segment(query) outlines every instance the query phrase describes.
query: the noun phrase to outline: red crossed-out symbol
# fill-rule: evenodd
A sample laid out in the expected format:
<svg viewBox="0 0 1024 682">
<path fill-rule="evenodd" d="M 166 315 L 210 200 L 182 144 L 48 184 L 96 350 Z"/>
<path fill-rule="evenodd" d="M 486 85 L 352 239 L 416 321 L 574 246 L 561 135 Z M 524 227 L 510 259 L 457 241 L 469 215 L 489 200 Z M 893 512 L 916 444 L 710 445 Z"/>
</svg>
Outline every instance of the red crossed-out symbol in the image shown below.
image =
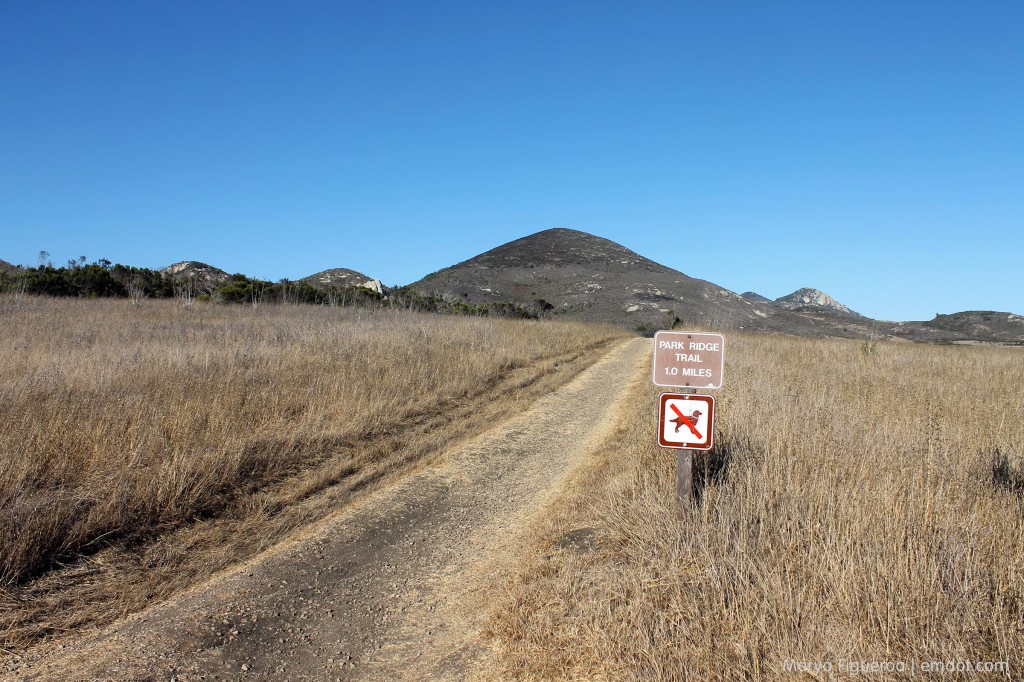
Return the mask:
<svg viewBox="0 0 1024 682">
<path fill-rule="evenodd" d="M 678 420 L 670 420 L 674 422 L 680 422 L 680 425 L 684 425 L 699 439 L 703 440 L 703 437 L 701 433 L 697 431 L 695 424 L 688 418 L 682 414 L 678 408 L 673 403 L 668 406 L 675 412 L 678 417 Z"/>
</svg>

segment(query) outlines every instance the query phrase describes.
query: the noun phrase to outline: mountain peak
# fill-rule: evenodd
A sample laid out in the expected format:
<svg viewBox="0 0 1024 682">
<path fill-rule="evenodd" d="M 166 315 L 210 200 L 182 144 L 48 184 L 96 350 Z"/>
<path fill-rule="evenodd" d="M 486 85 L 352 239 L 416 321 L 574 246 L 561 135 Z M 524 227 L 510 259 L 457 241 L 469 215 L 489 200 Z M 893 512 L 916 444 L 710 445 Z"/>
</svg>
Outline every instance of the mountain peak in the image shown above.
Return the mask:
<svg viewBox="0 0 1024 682">
<path fill-rule="evenodd" d="M 861 316 L 848 307 L 842 304 L 827 294 L 819 290 L 811 288 L 801 288 L 786 296 L 781 297 L 775 300 L 776 304 L 789 309 L 814 308 L 852 315 Z"/>
<path fill-rule="evenodd" d="M 228 273 L 220 269 L 205 263 L 197 261 L 179 261 L 163 268 L 159 271 L 163 277 L 177 281 L 186 280 L 194 280 L 200 287 L 212 290 L 229 278 Z"/>
<path fill-rule="evenodd" d="M 785 311 L 756 310 L 734 293 L 650 260 L 615 242 L 577 230 L 558 228 L 541 231 L 504 244 L 472 258 L 432 274 L 408 286 L 415 290 L 477 305 L 507 302 L 542 311 L 547 315 L 615 324 L 643 332 L 651 332 L 681 324 L 726 328 L 787 328 L 787 321 L 809 324 Z"/>
<path fill-rule="evenodd" d="M 188 274 L 201 271 L 218 272 L 225 272 L 204 262 L 190 260 L 188 261 L 180 261 L 172 264 L 160 269 L 160 273 L 166 276 L 177 276 L 183 274 Z"/>
<path fill-rule="evenodd" d="M 670 270 L 613 241 L 578 230 L 565 228 L 551 228 L 515 240 L 492 249 L 456 266 L 471 266 L 479 268 L 510 267 L 533 268 L 540 266 L 580 266 L 597 264 L 615 269 L 636 269 L 666 271 Z"/>
<path fill-rule="evenodd" d="M 348 286 L 362 286 L 366 283 L 372 281 L 372 278 L 360 272 L 346 268 L 332 268 L 308 276 L 299 280 L 319 289 L 325 289 L 335 286 L 343 287 Z"/>
</svg>

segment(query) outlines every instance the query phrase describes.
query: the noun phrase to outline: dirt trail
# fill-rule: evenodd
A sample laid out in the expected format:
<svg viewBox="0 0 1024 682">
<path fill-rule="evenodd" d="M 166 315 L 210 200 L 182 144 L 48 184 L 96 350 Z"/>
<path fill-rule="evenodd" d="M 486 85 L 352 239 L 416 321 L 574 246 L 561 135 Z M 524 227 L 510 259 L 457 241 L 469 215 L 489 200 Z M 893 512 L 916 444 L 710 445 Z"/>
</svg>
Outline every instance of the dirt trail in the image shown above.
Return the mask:
<svg viewBox="0 0 1024 682">
<path fill-rule="evenodd" d="M 614 347 L 605 357 L 559 390 L 537 401 L 521 414 L 450 450 L 439 466 L 415 474 L 337 514 L 304 534 L 208 583 L 65 648 L 33 657 L 14 673 L 13 679 L 136 679 L 151 680 L 246 679 L 262 680 L 461 679 L 483 652 L 475 646 L 479 624 L 468 597 L 486 576 L 483 568 L 516 557 L 516 533 L 558 493 L 568 473 L 603 441 L 627 386 L 639 377 L 650 342 L 637 338 Z"/>
</svg>

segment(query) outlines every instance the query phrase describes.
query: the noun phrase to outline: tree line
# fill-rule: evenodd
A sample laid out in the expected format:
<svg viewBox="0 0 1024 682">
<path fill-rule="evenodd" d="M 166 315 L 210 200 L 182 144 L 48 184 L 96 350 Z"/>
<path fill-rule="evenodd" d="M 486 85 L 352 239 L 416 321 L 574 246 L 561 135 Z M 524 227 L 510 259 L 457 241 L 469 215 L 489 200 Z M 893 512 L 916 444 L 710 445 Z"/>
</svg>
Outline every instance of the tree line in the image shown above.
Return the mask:
<svg viewBox="0 0 1024 682">
<path fill-rule="evenodd" d="M 104 258 L 88 264 L 83 257 L 58 268 L 48 263 L 0 272 L 0 292 L 59 297 L 102 298 L 126 298 L 137 304 L 146 299 L 179 298 L 189 303 L 196 301 L 230 304 L 305 304 L 347 307 L 403 309 L 437 313 L 534 319 L 545 316 L 553 307 L 540 299 L 531 307 L 509 302 L 474 304 L 433 294 L 424 294 L 406 287 L 391 289 L 385 294 L 360 286 L 317 288 L 305 282 L 283 279 L 276 282 L 234 274 L 215 284 L 195 277 L 165 276 L 160 271 L 112 263 Z"/>
</svg>

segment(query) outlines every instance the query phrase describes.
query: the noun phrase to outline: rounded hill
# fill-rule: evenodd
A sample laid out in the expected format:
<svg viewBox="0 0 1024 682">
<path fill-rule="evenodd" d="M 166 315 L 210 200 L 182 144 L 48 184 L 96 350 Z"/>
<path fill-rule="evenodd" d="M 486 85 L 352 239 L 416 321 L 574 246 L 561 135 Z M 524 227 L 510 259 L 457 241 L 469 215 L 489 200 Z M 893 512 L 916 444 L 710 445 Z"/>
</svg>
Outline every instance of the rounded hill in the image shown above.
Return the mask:
<svg viewBox="0 0 1024 682">
<path fill-rule="evenodd" d="M 415 290 L 473 304 L 510 302 L 552 315 L 614 324 L 646 333 L 681 325 L 727 328 L 770 329 L 780 331 L 809 331 L 813 325 L 800 316 L 770 305 L 751 302 L 713 283 L 691 277 L 642 256 L 616 242 L 573 229 L 558 228 L 545 230 L 507 243 L 428 276 L 409 286 Z"/>
<path fill-rule="evenodd" d="M 361 286 L 371 281 L 370 277 L 360 272 L 346 268 L 335 268 L 325 270 L 303 278 L 300 281 L 310 285 L 318 289 L 325 290 L 332 287 Z"/>
</svg>

